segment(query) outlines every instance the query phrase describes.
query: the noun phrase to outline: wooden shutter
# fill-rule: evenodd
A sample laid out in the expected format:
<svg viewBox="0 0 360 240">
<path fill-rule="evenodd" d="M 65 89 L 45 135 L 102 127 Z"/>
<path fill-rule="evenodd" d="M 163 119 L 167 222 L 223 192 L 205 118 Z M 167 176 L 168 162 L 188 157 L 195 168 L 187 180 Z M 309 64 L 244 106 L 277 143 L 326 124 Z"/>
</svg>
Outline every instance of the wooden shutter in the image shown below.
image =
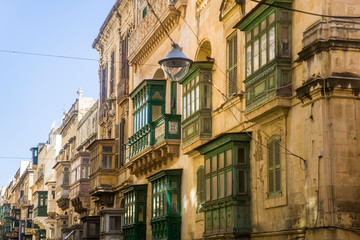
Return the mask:
<svg viewBox="0 0 360 240">
<path fill-rule="evenodd" d="M 281 157 L 280 142 L 280 138 L 276 137 L 275 136 L 268 144 L 268 192 L 270 195 L 276 193 L 281 193 Z"/>
<path fill-rule="evenodd" d="M 126 120 L 123 118 L 121 121 L 119 129 L 119 140 L 120 156 L 119 162 L 120 160 L 120 166 L 123 166 L 125 161 L 124 156 L 125 151 L 124 147 L 125 141 L 125 126 Z"/>
<path fill-rule="evenodd" d="M 115 124 L 115 168 L 119 168 L 120 166 L 120 141 L 119 137 L 120 133 L 120 124 Z"/>
<path fill-rule="evenodd" d="M 280 139 L 276 139 L 274 145 L 275 145 L 274 148 L 275 154 L 274 152 L 275 162 L 274 160 L 275 166 L 275 191 L 277 192 L 281 192 L 281 167 L 280 169 L 281 164 L 280 164 L 281 162 L 280 143 L 279 144 Z"/>
<path fill-rule="evenodd" d="M 230 96 L 237 93 L 237 36 L 235 33 L 233 36 L 228 39 L 228 70 L 227 68 L 228 76 L 228 95 Z"/>
<path fill-rule="evenodd" d="M 200 166 L 197 172 L 197 196 L 198 208 L 201 206 L 199 205 L 205 202 L 205 171 L 204 166 Z"/>
<path fill-rule="evenodd" d="M 101 98 L 101 103 L 104 103 L 105 101 L 105 70 L 103 67 L 100 72 L 101 86 L 101 94 L 100 92 Z"/>
<path fill-rule="evenodd" d="M 121 41 L 121 78 L 123 79 L 128 78 L 129 74 L 128 54 L 128 36 L 125 36 Z"/>
<path fill-rule="evenodd" d="M 115 70 L 114 66 L 114 62 L 115 58 L 114 60 L 115 55 L 114 54 L 116 53 L 112 52 L 111 57 L 111 64 L 110 69 L 111 67 L 110 72 L 111 70 L 110 75 L 110 93 L 111 95 L 114 91 L 114 74 L 115 76 L 114 72 Z"/>
</svg>

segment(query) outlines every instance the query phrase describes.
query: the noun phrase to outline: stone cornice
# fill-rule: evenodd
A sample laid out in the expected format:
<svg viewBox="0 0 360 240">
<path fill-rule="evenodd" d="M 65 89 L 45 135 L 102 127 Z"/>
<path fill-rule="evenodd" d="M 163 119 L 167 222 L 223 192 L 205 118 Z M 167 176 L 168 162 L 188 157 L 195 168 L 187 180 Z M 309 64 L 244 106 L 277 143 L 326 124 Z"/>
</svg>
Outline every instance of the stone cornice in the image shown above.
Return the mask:
<svg viewBox="0 0 360 240">
<path fill-rule="evenodd" d="M 153 13 L 149 12 L 147 16 L 143 20 L 134 32 L 129 39 L 129 58 L 130 64 L 143 64 L 150 55 L 167 37 L 165 32 L 163 28 L 156 19 Z M 163 0 L 158 0 L 153 6 L 154 10 L 159 16 L 162 23 L 168 32 L 171 33 L 175 28 L 179 22 L 180 15 L 180 11 L 174 6 L 170 5 L 166 5 Z"/>
<path fill-rule="evenodd" d="M 108 37 L 108 35 L 112 29 L 113 25 L 114 27 L 115 22 L 120 22 L 120 15 L 117 10 L 121 1 L 122 0 L 117 0 L 116 2 L 110 11 L 107 17 L 101 27 L 98 35 L 94 41 L 92 45 L 92 47 L 99 51 L 102 48 L 101 43 L 99 46 L 99 41 L 102 40 L 103 37 Z M 115 16 L 115 18 L 112 17 Z"/>
</svg>

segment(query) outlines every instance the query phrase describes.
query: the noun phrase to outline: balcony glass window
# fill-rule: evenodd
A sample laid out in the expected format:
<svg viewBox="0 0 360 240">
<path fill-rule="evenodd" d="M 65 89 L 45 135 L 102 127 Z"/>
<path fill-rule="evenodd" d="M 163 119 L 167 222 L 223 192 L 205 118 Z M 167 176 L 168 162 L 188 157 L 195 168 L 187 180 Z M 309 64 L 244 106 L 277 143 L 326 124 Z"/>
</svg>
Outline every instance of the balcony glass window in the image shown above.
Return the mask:
<svg viewBox="0 0 360 240">
<path fill-rule="evenodd" d="M 124 239 L 146 239 L 146 207 L 147 185 L 133 185 L 122 191 L 124 195 L 125 204 L 124 205 L 125 214 L 124 215 L 124 224 L 123 228 L 124 234 Z"/>
<path fill-rule="evenodd" d="M 119 216 L 109 216 L 109 230 L 121 230 L 121 217 Z"/>
<path fill-rule="evenodd" d="M 282 96 L 287 97 L 291 96 L 291 47 L 290 43 L 291 21 L 291 12 L 284 9 L 267 6 L 264 8 L 257 8 L 254 12 L 241 20 L 238 25 L 239 29 L 245 32 L 245 59 L 246 77 L 245 81 L 246 103 L 247 110 L 250 110 L 276 96 Z M 285 3 L 275 0 L 274 4 L 286 7 L 291 7 L 291 4 Z"/>
<path fill-rule="evenodd" d="M 103 152 L 102 153 L 101 168 L 104 169 L 112 169 L 112 165 L 113 153 L 112 154 L 113 149 L 112 146 L 103 146 L 102 148 Z"/>
<path fill-rule="evenodd" d="M 249 213 L 250 209 L 249 182 L 249 169 L 250 163 L 249 154 L 250 138 L 245 134 L 229 134 L 215 140 L 211 146 L 204 146 L 199 149 L 201 154 L 205 156 L 205 200 L 202 206 L 201 210 L 205 212 L 205 236 L 209 236 L 220 233 L 225 234 L 237 234 L 241 231 L 250 232 L 250 220 Z M 201 188 L 201 183 L 197 186 Z"/>
<path fill-rule="evenodd" d="M 152 187 L 152 218 L 151 223 L 153 231 L 152 232 L 152 239 L 161 239 L 167 236 L 170 231 L 171 233 L 171 239 L 180 239 L 181 225 L 181 185 L 182 169 L 175 169 L 173 170 L 165 170 L 152 176 L 148 178 L 151 183 Z"/>
</svg>

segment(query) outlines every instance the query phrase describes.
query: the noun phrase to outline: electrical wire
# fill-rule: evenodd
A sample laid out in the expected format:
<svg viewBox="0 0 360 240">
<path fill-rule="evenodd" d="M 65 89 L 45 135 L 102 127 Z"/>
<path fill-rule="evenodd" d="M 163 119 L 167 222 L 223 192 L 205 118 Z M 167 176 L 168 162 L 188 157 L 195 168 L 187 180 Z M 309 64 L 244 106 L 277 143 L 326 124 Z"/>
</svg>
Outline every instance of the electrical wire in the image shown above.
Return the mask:
<svg viewBox="0 0 360 240">
<path fill-rule="evenodd" d="M 68 59 L 78 60 L 98 62 L 100 61 L 97 59 L 80 57 L 61 55 L 48 54 L 44 53 L 30 52 L 20 51 L 10 50 L 0 49 L 0 52 L 7 53 L 18 54 L 34 56 L 47 57 L 57 58 Z M 115 61 L 107 60 L 109 61 L 104 61 L 108 63 L 114 62 L 112 63 L 117 63 L 121 64 L 128 63 L 124 61 Z M 159 65 L 151 64 L 138 64 L 142 66 L 144 65 L 147 66 L 157 66 Z"/>
<path fill-rule="evenodd" d="M 0 49 L 0 52 L 11 53 L 16 54 L 31 55 L 47 57 L 59 58 L 72 59 L 78 60 L 93 61 L 98 61 L 97 59 L 89 58 L 78 57 L 70 56 L 58 55 L 48 54 L 32 52 L 15 51 Z"/>
<path fill-rule="evenodd" d="M 276 4 L 266 3 L 265 0 L 261 1 L 257 0 L 252 0 L 250 1 L 256 2 L 262 5 L 266 5 L 278 8 L 295 12 L 297 12 L 310 15 L 322 17 L 336 18 L 349 19 L 360 19 L 360 16 L 338 16 L 322 14 L 314 13 L 302 10 L 295 9 L 277 5 Z"/>
<path fill-rule="evenodd" d="M 166 34 L 173 44 L 176 44 L 174 40 L 171 37 L 169 33 L 163 24 L 158 16 L 155 12 L 152 6 L 149 2 L 150 1 L 146 0 L 147 4 L 150 8 L 150 9 L 154 15 L 157 19 L 157 20 L 164 30 Z"/>
</svg>

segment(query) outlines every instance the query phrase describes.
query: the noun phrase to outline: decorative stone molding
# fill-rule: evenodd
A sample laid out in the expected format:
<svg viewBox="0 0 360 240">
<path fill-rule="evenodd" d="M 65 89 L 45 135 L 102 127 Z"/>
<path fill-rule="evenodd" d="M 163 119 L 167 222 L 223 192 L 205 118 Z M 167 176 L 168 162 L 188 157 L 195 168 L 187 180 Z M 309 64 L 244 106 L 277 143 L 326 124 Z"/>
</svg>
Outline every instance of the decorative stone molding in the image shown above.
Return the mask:
<svg viewBox="0 0 360 240">
<path fill-rule="evenodd" d="M 348 50 L 353 49 L 359 52 L 360 46 L 360 21 L 356 20 L 346 19 L 339 19 L 331 18 L 329 19 L 321 19 L 306 29 L 303 35 L 303 49 L 298 53 L 299 57 L 297 60 L 299 62 L 304 61 L 316 54 L 322 51 L 337 50 Z"/>
<path fill-rule="evenodd" d="M 139 155 L 135 156 L 134 158 L 130 160 L 126 167 L 130 169 L 130 173 L 138 177 L 142 175 L 147 175 L 157 170 L 161 169 L 163 165 L 166 165 L 168 161 L 173 161 L 174 157 L 178 157 L 179 152 L 180 140 L 165 140 L 156 145 L 150 147 Z"/>
<path fill-rule="evenodd" d="M 219 18 L 221 22 L 231 11 L 236 5 L 240 5 L 242 14 L 244 15 L 245 13 L 245 0 L 223 0 L 221 4 L 220 11 L 220 13 Z"/>
<path fill-rule="evenodd" d="M 196 3 L 196 12 L 198 12 L 198 13 L 202 11 L 202 9 L 203 9 L 207 6 L 210 1 L 211 0 L 197 0 Z"/>
<path fill-rule="evenodd" d="M 160 44 L 163 40 L 167 38 L 166 34 L 163 28 L 159 23 L 150 9 L 146 16 L 137 27 L 129 39 L 129 60 L 131 64 L 142 64 L 150 55 Z M 169 33 L 176 27 L 179 21 L 180 12 L 176 8 L 172 2 L 168 0 L 157 0 L 153 5 L 154 12 L 158 15 L 162 23 L 166 29 Z M 179 4 L 182 4 L 181 0 Z"/>
</svg>

